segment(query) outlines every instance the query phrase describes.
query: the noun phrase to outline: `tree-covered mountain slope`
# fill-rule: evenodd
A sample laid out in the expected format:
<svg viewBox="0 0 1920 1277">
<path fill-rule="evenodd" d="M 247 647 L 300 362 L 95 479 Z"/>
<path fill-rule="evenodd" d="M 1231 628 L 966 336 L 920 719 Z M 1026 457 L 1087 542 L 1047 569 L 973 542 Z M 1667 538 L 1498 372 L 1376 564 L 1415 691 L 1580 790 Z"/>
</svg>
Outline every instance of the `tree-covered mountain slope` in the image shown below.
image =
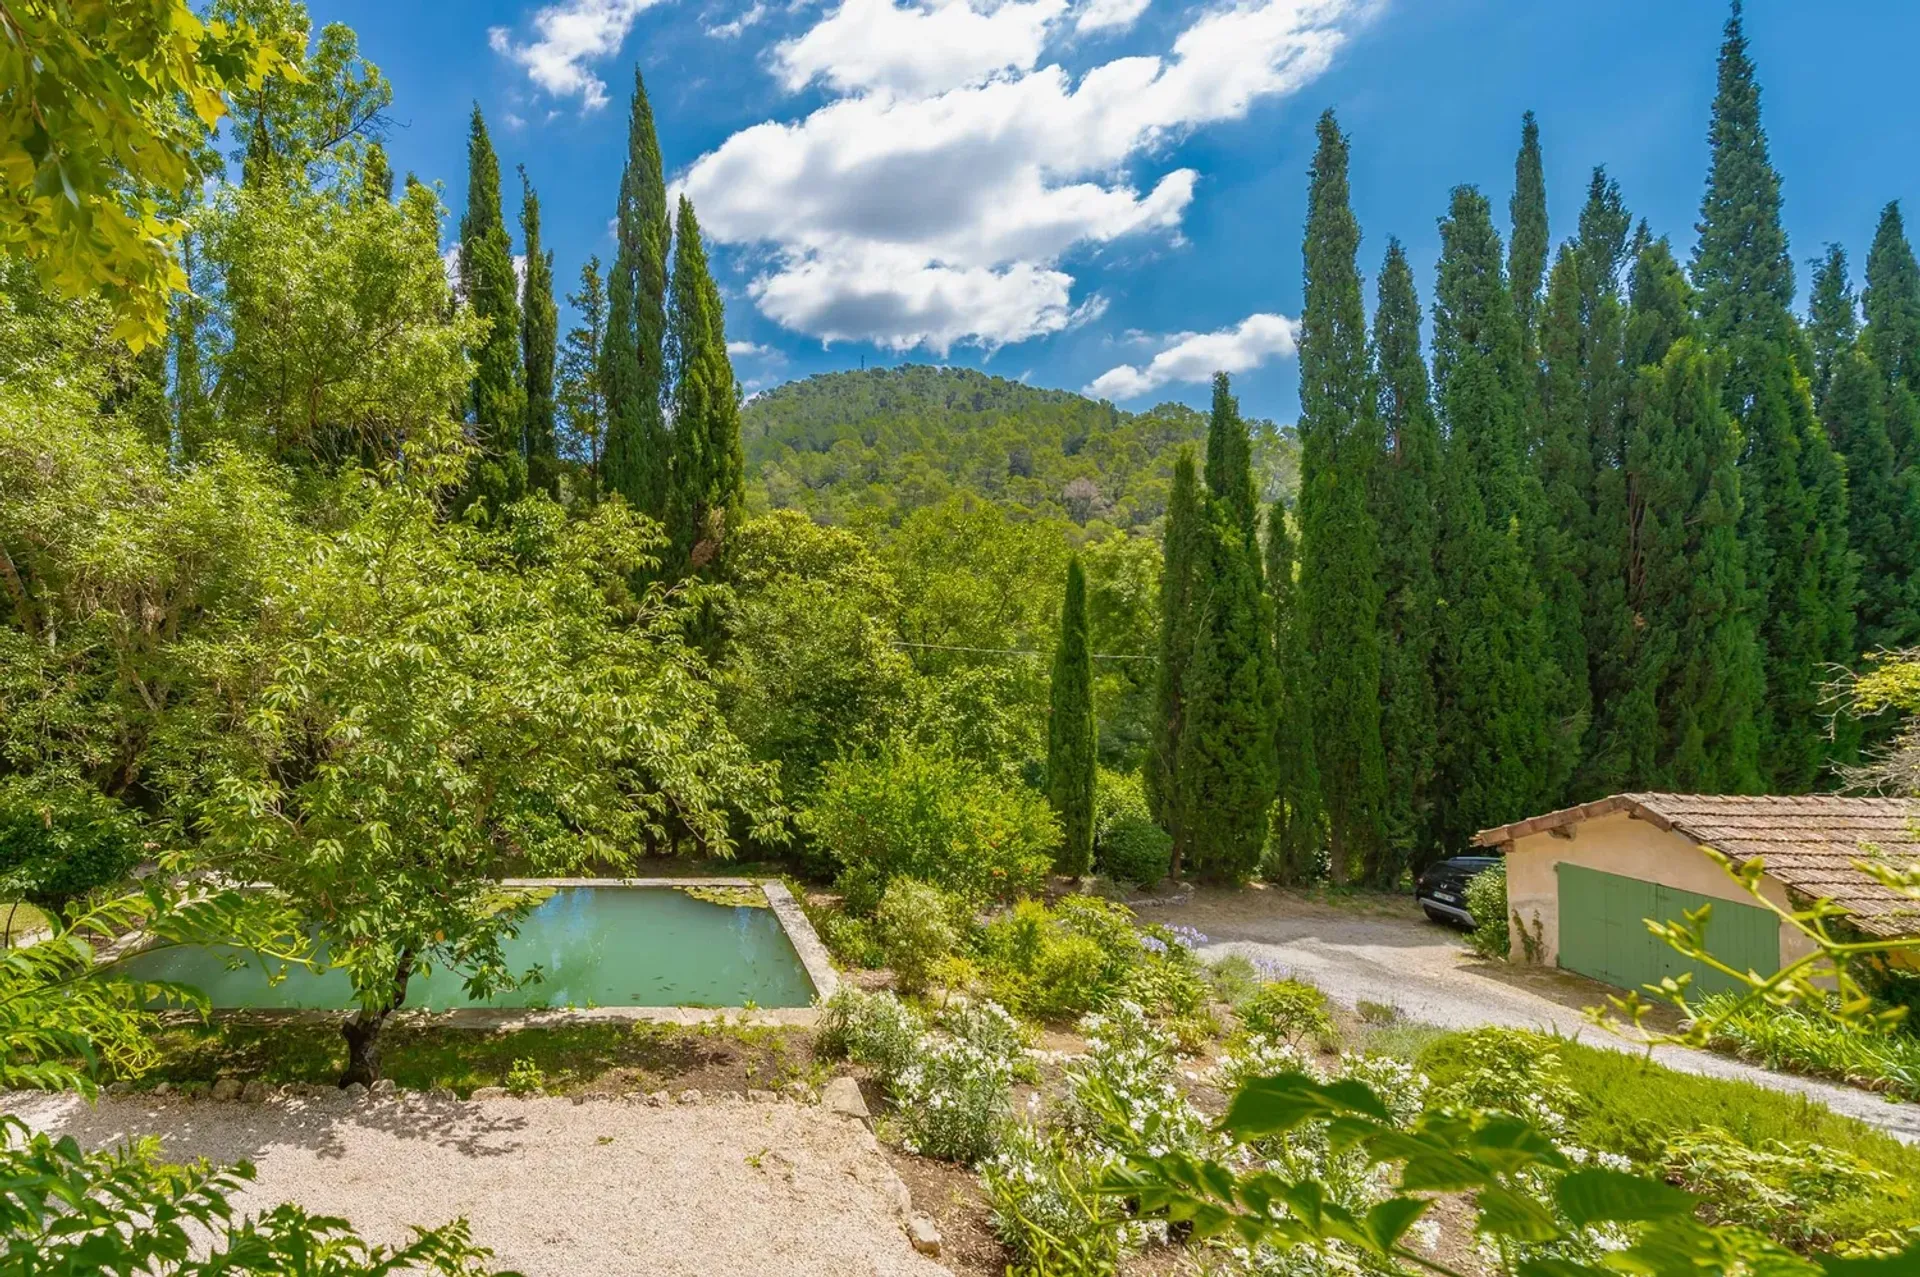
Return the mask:
<svg viewBox="0 0 1920 1277">
<path fill-rule="evenodd" d="M 1134 414 L 1069 391 L 1038 388 L 964 368 L 905 365 L 819 375 L 784 385 L 756 397 L 744 407 L 742 434 L 755 508 L 796 508 L 823 522 L 842 523 L 876 517 L 892 520 L 956 494 L 972 492 L 1029 513 L 1132 529 L 1152 524 L 1164 512 L 1174 456 L 1181 444 L 1203 445 L 1207 417 L 1173 402 Z M 1290 495 L 1297 484 L 1297 449 L 1292 434 L 1263 421 L 1254 423 L 1256 476 L 1267 500 Z"/>
</svg>

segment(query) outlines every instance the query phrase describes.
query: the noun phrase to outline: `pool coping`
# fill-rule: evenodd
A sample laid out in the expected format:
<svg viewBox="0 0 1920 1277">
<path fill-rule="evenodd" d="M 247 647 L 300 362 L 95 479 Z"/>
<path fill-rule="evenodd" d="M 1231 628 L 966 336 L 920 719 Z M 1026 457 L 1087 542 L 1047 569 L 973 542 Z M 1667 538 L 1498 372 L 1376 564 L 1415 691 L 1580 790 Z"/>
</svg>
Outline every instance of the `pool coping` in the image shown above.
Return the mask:
<svg viewBox="0 0 1920 1277">
<path fill-rule="evenodd" d="M 821 1005 L 837 991 L 840 978 L 807 915 L 781 880 L 738 877 L 641 877 L 633 878 L 513 878 L 500 880 L 501 887 L 562 889 L 583 887 L 681 888 L 701 887 L 760 888 L 815 990 L 815 1002 L 807 1007 L 777 1008 L 648 1006 L 569 1008 L 522 1008 L 466 1007 L 439 1011 L 399 1009 L 389 1019 L 412 1026 L 429 1025 L 495 1031 L 589 1023 L 650 1023 L 689 1026 L 723 1024 L 738 1027 L 811 1027 L 818 1021 Z M 335 1023 L 353 1013 L 350 1009 L 284 1008 L 227 1008 L 211 1010 L 213 1018 L 265 1023 Z"/>
</svg>

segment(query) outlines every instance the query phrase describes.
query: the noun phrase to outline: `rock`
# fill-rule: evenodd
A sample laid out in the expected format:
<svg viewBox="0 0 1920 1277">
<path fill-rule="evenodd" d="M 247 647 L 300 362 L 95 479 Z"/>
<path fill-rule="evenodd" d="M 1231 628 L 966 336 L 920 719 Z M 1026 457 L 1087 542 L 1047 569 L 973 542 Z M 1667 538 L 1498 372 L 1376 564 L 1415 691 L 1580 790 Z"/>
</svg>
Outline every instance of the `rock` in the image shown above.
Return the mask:
<svg viewBox="0 0 1920 1277">
<path fill-rule="evenodd" d="M 342 1094 L 350 1101 L 356 1101 L 366 1098 L 369 1089 L 363 1084 L 355 1082 L 339 1088 Z"/>
<path fill-rule="evenodd" d="M 131 1083 L 125 1080 L 116 1080 L 108 1085 L 105 1089 L 107 1094 L 116 1096 L 126 1094 L 132 1089 Z"/>
<path fill-rule="evenodd" d="M 509 1093 L 504 1087 L 495 1086 L 475 1088 L 470 1095 L 471 1100 L 492 1100 L 508 1098 Z"/>
<path fill-rule="evenodd" d="M 210 1097 L 214 1100 L 223 1102 L 236 1100 L 242 1097 L 243 1084 L 239 1078 L 223 1077 L 216 1080 L 213 1084 Z"/>
<path fill-rule="evenodd" d="M 678 1097 L 678 1103 L 685 1105 L 700 1104 L 703 1099 L 702 1093 L 696 1089 L 689 1088 L 681 1091 Z"/>
<path fill-rule="evenodd" d="M 830 1079 L 820 1093 L 820 1102 L 829 1112 L 866 1120 L 870 1113 L 855 1079 L 843 1076 Z"/>
<path fill-rule="evenodd" d="M 255 1079 L 249 1081 L 242 1087 L 238 1097 L 242 1102 L 251 1103 L 261 1103 L 270 1098 L 271 1089 L 263 1080 Z"/>
<path fill-rule="evenodd" d="M 458 1096 L 454 1088 L 447 1086 L 437 1086 L 429 1089 L 427 1094 L 430 1099 L 438 1101 L 458 1101 Z"/>
<path fill-rule="evenodd" d="M 744 1098 L 740 1092 L 734 1091 L 724 1091 L 716 1094 L 714 1098 L 718 1102 L 741 1103 Z"/>
<path fill-rule="evenodd" d="M 759 1089 L 749 1089 L 746 1094 L 749 1102 L 760 1104 L 772 1104 L 778 1102 L 779 1096 L 771 1090 Z"/>
<path fill-rule="evenodd" d="M 671 1098 L 667 1091 L 659 1090 L 648 1094 L 645 1098 L 647 1105 L 654 1107 L 662 1107 L 669 1103 Z"/>
<path fill-rule="evenodd" d="M 161 1081 L 153 1090 L 152 1094 L 157 1097 L 164 1097 L 172 1095 L 174 1091 L 173 1084 L 169 1081 Z"/>
<path fill-rule="evenodd" d="M 375 1081 L 369 1089 L 369 1094 L 376 1098 L 387 1099 L 394 1097 L 397 1092 L 397 1085 L 392 1079 L 382 1078 Z"/>
<path fill-rule="evenodd" d="M 818 1097 L 813 1087 L 802 1080 L 796 1079 L 789 1082 L 781 1089 L 796 1102 L 810 1104 L 817 1102 Z"/>
<path fill-rule="evenodd" d="M 923 1214 L 914 1214 L 909 1221 L 907 1229 L 910 1241 L 915 1251 L 931 1258 L 938 1258 L 941 1253 L 942 1240 L 939 1231 L 931 1219 Z"/>
</svg>

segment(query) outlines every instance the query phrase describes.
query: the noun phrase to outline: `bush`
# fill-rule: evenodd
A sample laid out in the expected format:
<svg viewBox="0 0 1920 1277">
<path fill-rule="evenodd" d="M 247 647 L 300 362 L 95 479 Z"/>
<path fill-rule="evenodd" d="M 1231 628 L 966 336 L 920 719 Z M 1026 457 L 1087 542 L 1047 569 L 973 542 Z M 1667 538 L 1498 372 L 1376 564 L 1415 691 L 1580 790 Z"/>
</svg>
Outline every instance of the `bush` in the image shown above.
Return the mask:
<svg viewBox="0 0 1920 1277">
<path fill-rule="evenodd" d="M 960 939 L 953 923 L 954 902 L 949 895 L 911 878 L 896 878 L 888 886 L 873 920 L 880 951 L 902 990 L 915 994 L 927 988 L 934 969 L 953 953 Z"/>
<path fill-rule="evenodd" d="M 1558 1039 L 1525 1030 L 1505 1028 L 1481 1028 L 1443 1039 L 1418 1062 L 1435 1084 L 1434 1101 L 1439 1105 L 1504 1113 L 1530 1121 L 1556 1136 L 1566 1131 L 1582 1104 L 1565 1067 Z"/>
<path fill-rule="evenodd" d="M 841 1058 L 875 1067 L 883 1079 L 897 1075 L 913 1058 L 926 1027 L 918 1015 L 889 993 L 868 993 L 844 984 L 826 1003 L 817 1029 L 816 1048 L 825 1059 Z"/>
<path fill-rule="evenodd" d="M 1026 1123 L 1018 1123 L 1007 1132 L 1000 1152 L 980 1166 L 982 1185 L 992 1212 L 995 1233 L 1013 1255 L 1010 1277 L 1107 1277 L 1117 1271 L 1129 1222 L 1114 1198 L 1096 1192 L 1095 1178 L 1101 1168 L 1060 1133 L 1045 1133 Z"/>
<path fill-rule="evenodd" d="M 882 966 L 886 961 L 877 937 L 873 920 L 835 909 L 821 913 L 813 919 L 817 932 L 833 957 L 844 966 L 860 968 L 874 968 Z"/>
<path fill-rule="evenodd" d="M 1156 885 L 1168 875 L 1171 862 L 1172 838 L 1152 820 L 1145 798 L 1142 779 L 1138 773 L 1117 773 L 1102 769 L 1096 775 L 1095 861 L 1100 871 L 1115 881 L 1145 887 Z"/>
<path fill-rule="evenodd" d="M 1721 993 L 1702 1000 L 1701 1015 L 1715 1022 L 1714 1048 L 1762 1063 L 1767 1068 L 1830 1078 L 1920 1101 L 1920 1038 L 1903 1031 L 1875 1034 L 1794 1008 L 1751 1007 L 1735 1012 L 1736 996 Z"/>
<path fill-rule="evenodd" d="M 1485 957 L 1506 960 L 1510 954 L 1510 940 L 1506 869 L 1504 860 L 1469 879 L 1465 894 L 1467 911 L 1473 916 L 1475 926 L 1468 938 L 1469 945 Z"/>
<path fill-rule="evenodd" d="M 1291 978 L 1266 983 L 1239 1010 L 1240 1020 L 1249 1033 L 1298 1046 L 1302 1040 L 1311 1039 L 1317 1042 L 1330 1042 L 1336 1037 L 1324 994 L 1312 985 Z"/>
<path fill-rule="evenodd" d="M 988 984 L 997 1000 L 1025 1015 L 1051 1020 L 1073 1019 L 1100 1006 L 1119 993 L 1144 952 L 1131 922 L 1132 913 L 1123 906 L 1083 895 L 1065 898 L 1052 911 L 1038 901 L 1022 901 L 1007 915 L 986 926 L 982 939 L 983 961 Z"/>
<path fill-rule="evenodd" d="M 1015 897 L 1036 891 L 1046 879 L 1060 834 L 1056 818 L 1043 795 L 1008 783 L 973 763 L 925 746 L 896 742 L 871 756 L 845 759 L 827 765 L 817 794 L 800 819 L 803 828 L 825 847 L 838 865 L 849 911 L 862 915 L 878 905 L 887 885 L 896 877 L 912 877 L 954 894 L 971 908 L 991 899 Z"/>
<path fill-rule="evenodd" d="M 505 1078 L 505 1088 L 512 1096 L 521 1097 L 538 1094 L 544 1089 L 546 1082 L 544 1072 L 532 1058 L 517 1058 L 511 1064 Z"/>
<path fill-rule="evenodd" d="M 1782 1244 L 1801 1250 L 1830 1248 L 1849 1231 L 1843 1221 L 1828 1219 L 1835 1207 L 1875 1191 L 1891 1177 L 1852 1156 L 1820 1144 L 1767 1141 L 1756 1149 L 1713 1126 L 1675 1136 L 1669 1145 L 1661 1170 L 1670 1181 L 1702 1198 L 1702 1211 L 1712 1222 L 1740 1224 L 1761 1231 Z"/>
<path fill-rule="evenodd" d="M 938 1017 L 938 1024 L 955 1039 L 967 1043 L 987 1052 L 1011 1059 L 1023 1058 L 1030 1043 L 1030 1035 L 1025 1027 L 1002 1006 L 990 1000 L 959 999 L 947 1004 Z"/>
<path fill-rule="evenodd" d="M 138 862 L 143 847 L 139 821 L 126 805 L 81 782 L 34 776 L 13 776 L 0 781 L 0 880 L 10 884 L 10 893 L 54 914 L 75 898 L 124 878 Z"/>
<path fill-rule="evenodd" d="M 971 1164 L 995 1152 L 1009 1116 L 1014 1060 L 966 1041 L 922 1038 L 913 1057 L 888 1085 L 896 1106 L 904 1145 L 911 1151 L 929 1157 Z"/>
</svg>

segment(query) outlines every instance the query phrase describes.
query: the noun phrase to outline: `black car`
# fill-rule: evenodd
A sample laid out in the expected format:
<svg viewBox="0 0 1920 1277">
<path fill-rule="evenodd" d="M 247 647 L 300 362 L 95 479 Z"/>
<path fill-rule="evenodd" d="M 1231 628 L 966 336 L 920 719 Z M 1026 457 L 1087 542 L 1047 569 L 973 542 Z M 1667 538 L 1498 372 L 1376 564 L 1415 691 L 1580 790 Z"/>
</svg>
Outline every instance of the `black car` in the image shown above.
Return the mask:
<svg viewBox="0 0 1920 1277">
<path fill-rule="evenodd" d="M 1431 919 L 1437 922 L 1471 928 L 1476 924 L 1467 908 L 1466 889 L 1470 879 L 1501 862 L 1498 856 L 1460 856 L 1437 862 L 1426 869 L 1418 876 L 1415 893 L 1416 899 Z"/>
</svg>

